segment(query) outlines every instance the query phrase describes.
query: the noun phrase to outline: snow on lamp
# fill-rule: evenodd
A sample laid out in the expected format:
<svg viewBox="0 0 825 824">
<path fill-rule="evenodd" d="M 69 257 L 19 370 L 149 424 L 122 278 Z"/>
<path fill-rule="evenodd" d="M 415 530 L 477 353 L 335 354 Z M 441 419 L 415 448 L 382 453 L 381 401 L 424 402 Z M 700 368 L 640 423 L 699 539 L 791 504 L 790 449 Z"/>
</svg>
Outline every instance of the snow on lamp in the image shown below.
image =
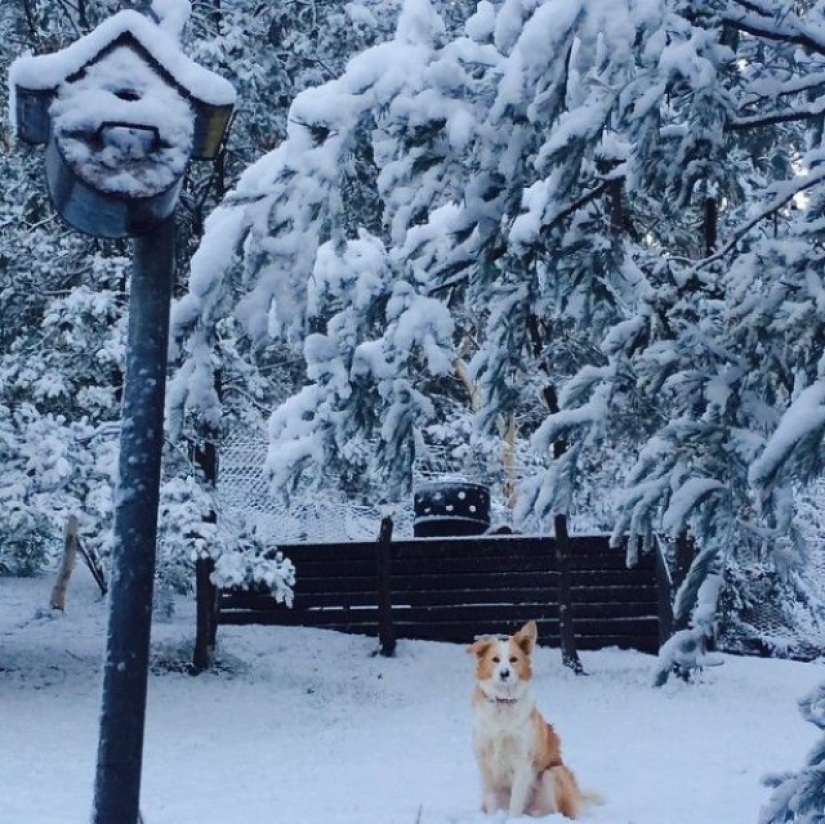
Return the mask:
<svg viewBox="0 0 825 824">
<path fill-rule="evenodd" d="M 228 81 L 190 60 L 166 30 L 134 10 L 125 10 L 102 22 L 96 29 L 59 52 L 40 56 L 24 55 L 11 68 L 12 115 L 18 136 L 27 143 L 47 144 L 46 175 L 49 192 L 57 211 L 73 228 L 97 236 L 119 238 L 146 234 L 174 211 L 189 159 L 214 159 L 220 150 L 234 105 L 235 89 Z"/>
</svg>

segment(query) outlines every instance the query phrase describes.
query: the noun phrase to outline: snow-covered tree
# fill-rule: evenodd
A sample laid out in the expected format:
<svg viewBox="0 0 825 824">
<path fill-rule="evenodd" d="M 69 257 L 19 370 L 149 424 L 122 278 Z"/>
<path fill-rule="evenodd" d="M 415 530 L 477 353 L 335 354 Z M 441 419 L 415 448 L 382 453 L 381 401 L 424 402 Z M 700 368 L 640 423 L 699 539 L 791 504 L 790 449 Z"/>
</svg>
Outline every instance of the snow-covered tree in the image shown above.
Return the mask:
<svg viewBox="0 0 825 824">
<path fill-rule="evenodd" d="M 300 471 L 311 465 L 321 474 L 331 469 L 357 495 L 365 491 L 356 487 L 374 475 L 373 484 L 385 473 L 387 484 L 380 484 L 391 500 L 409 489 L 415 429 L 434 413 L 420 390 L 421 366 L 435 378 L 451 371 L 451 359 L 442 350 L 451 333 L 451 323 L 440 302 L 422 293 L 413 273 L 404 271 L 385 251 L 376 152 L 380 151 L 378 114 L 403 87 L 422 84 L 416 70 L 423 53 L 436 47 L 433 40 L 443 34 L 444 23 L 433 12 L 427 17 L 404 10 L 395 42 L 378 45 L 353 60 L 341 79 L 301 94 L 291 109 L 288 140 L 245 173 L 238 186 L 210 218 L 204 243 L 193 258 L 192 281 L 196 286 L 176 305 L 175 326 L 179 335 L 186 334 L 184 364 L 173 384 L 173 407 L 196 410 L 201 417 L 215 416 L 217 397 L 201 394 L 197 388 L 208 384 L 216 318 L 233 310 L 253 343 L 265 343 L 273 333 L 302 344 L 311 383 L 273 417 L 271 426 L 282 441 L 272 470 L 294 486 Z M 248 291 L 237 304 L 228 286 L 236 277 Z M 244 267 L 233 270 L 235 251 L 243 244 Z"/>
<path fill-rule="evenodd" d="M 657 28 L 632 53 L 633 63 L 602 136 L 612 133 L 622 182 L 613 223 L 624 243 L 623 256 L 610 265 L 631 274 L 618 300 L 610 293 L 600 301 L 614 309 L 613 323 L 602 324 L 600 353 L 563 384 L 560 410 L 539 429 L 544 445 L 560 435 L 577 446 L 550 465 L 541 488 L 548 508 L 558 508 L 579 484 L 570 460 L 606 454 L 623 442 L 632 464 L 614 535 L 650 545 L 655 534 L 694 535 L 700 548 L 676 598 L 676 619 L 685 632 L 663 651 L 661 674 L 674 666 L 685 673 L 700 660 L 706 641 L 712 637 L 719 570 L 747 539 L 761 538 L 784 554 L 784 545 L 795 540 L 793 485 L 810 477 L 817 464 L 816 450 L 798 450 L 802 462 L 786 462 L 785 483 L 777 483 L 769 461 L 797 445 L 780 426 L 766 453 L 756 459 L 792 397 L 807 384 L 817 365 L 798 330 L 774 322 L 785 313 L 799 314 L 784 289 L 794 270 L 811 290 L 816 249 L 793 240 L 810 217 L 815 198 L 805 201 L 798 196 L 816 189 L 819 130 L 811 121 L 810 99 L 816 84 L 819 17 L 815 7 L 803 18 L 790 8 L 733 2 L 721 3 L 661 4 L 657 13 L 634 21 Z M 800 30 L 811 40 L 806 54 L 797 49 Z M 781 287 L 766 301 L 774 275 Z M 807 415 L 808 432 L 816 432 L 815 416 Z"/>
<path fill-rule="evenodd" d="M 478 431 L 490 433 L 516 419 L 537 458 L 518 499 L 522 517 L 546 523 L 581 509 L 598 483 L 623 485 L 614 532 L 634 552 L 660 534 L 694 540 L 698 550 L 676 600 L 682 670 L 697 662 L 712 632 L 719 571 L 735 562 L 738 546 L 758 539 L 777 549 L 795 542 L 793 488 L 817 470 L 821 421 L 818 411 L 818 209 L 822 25 L 820 4 L 727 0 L 604 3 L 593 0 L 480 2 L 463 26 L 442 13 L 455 6 L 407 0 L 391 43 L 373 46 L 350 62 L 339 78 L 298 96 L 290 111 L 286 140 L 245 174 L 206 227 L 206 248 L 175 318 L 187 355 L 176 395 L 191 406 L 203 381 L 186 382 L 205 349 L 192 343 L 215 327 L 215 319 L 232 312 L 252 341 L 293 341 L 309 369 L 307 385 L 273 414 L 271 464 L 279 480 L 294 480 L 297 469 L 317 480 L 334 460 L 337 473 L 408 465 L 431 420 L 450 410 L 446 362 L 468 362 Z M 437 303 L 445 320 L 438 359 L 383 359 L 384 386 L 394 377 L 423 394 L 414 414 L 381 419 L 359 401 L 385 399 L 376 380 L 366 383 L 359 347 L 374 348 L 387 297 L 397 288 Z M 348 268 L 368 248 L 371 256 L 362 271 Z M 370 272 L 375 302 L 361 300 Z M 620 466 L 610 479 L 594 469 Z"/>
<path fill-rule="evenodd" d="M 825 740 L 820 739 L 808 755 L 806 765 L 799 772 L 767 776 L 763 781 L 766 785 L 774 788 L 770 799 L 761 812 L 758 824 L 817 824 L 822 821 L 825 808 Z M 820 729 L 825 731 L 825 686 L 819 686 L 799 701 L 799 708 L 803 718 Z"/>
</svg>

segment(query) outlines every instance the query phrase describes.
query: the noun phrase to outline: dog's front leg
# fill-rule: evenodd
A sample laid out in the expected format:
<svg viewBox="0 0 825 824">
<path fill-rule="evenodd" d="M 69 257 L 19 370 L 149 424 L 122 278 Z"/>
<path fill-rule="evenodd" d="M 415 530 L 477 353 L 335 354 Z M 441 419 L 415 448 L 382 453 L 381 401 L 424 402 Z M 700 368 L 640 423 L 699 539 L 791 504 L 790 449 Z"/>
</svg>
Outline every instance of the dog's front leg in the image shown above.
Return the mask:
<svg viewBox="0 0 825 824">
<path fill-rule="evenodd" d="M 481 808 L 483 813 L 491 814 L 507 808 L 507 801 L 505 795 L 497 786 L 495 778 L 485 761 L 480 761 L 480 767 L 482 790 L 482 803 Z"/>
<path fill-rule="evenodd" d="M 531 768 L 526 767 L 516 771 L 513 780 L 509 809 L 508 813 L 510 817 L 517 817 L 522 816 L 525 812 L 535 777 Z"/>
</svg>

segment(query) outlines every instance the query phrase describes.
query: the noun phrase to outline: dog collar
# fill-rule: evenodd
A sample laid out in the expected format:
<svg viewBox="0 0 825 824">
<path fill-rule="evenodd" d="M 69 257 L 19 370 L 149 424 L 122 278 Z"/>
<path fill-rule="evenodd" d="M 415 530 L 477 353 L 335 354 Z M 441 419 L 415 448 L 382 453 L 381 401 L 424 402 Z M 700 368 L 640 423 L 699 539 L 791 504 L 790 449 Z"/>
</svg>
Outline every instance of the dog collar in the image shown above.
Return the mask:
<svg viewBox="0 0 825 824">
<path fill-rule="evenodd" d="M 491 703 L 509 705 L 517 703 L 520 699 L 518 697 L 514 698 L 502 698 L 496 697 L 486 696 Z"/>
</svg>

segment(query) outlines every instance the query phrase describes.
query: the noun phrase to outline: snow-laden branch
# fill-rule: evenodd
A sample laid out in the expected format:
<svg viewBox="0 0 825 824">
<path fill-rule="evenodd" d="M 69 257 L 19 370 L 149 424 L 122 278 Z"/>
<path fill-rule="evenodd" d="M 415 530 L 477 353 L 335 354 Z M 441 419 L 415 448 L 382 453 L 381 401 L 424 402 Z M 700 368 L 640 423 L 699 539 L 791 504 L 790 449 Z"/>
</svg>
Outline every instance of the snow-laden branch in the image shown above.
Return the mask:
<svg viewBox="0 0 825 824">
<path fill-rule="evenodd" d="M 693 266 L 684 277 L 684 282 L 689 282 L 693 276 L 700 270 L 719 260 L 723 259 L 758 225 L 792 202 L 794 198 L 825 180 L 825 166 L 813 170 L 810 174 L 796 178 L 773 188 L 778 191 L 765 207 L 761 209 L 747 221 L 732 235 L 731 240 L 722 247 L 714 254 L 704 258 Z"/>
<path fill-rule="evenodd" d="M 778 124 L 798 121 L 811 120 L 821 117 L 825 109 L 825 100 L 808 106 L 756 115 L 738 117 L 731 121 L 730 128 L 735 131 L 742 131 L 755 128 L 761 128 Z"/>
<path fill-rule="evenodd" d="M 724 483 L 712 478 L 691 478 L 684 482 L 672 496 L 662 519 L 662 527 L 666 533 L 675 536 L 684 528 L 691 513 L 703 501 L 711 494 L 725 489 Z"/>
<path fill-rule="evenodd" d="M 825 427 L 825 379 L 819 379 L 800 393 L 785 412 L 779 424 L 767 443 L 761 455 L 751 465 L 748 475 L 749 482 L 756 487 L 764 488 L 770 485 L 798 447 L 807 439 Z"/>
<path fill-rule="evenodd" d="M 798 45 L 818 54 L 825 55 L 825 28 L 811 24 L 792 13 L 782 14 L 781 19 L 777 17 L 774 3 L 761 2 L 761 0 L 730 0 L 744 10 L 740 12 L 733 10 L 721 13 L 722 21 L 732 25 L 749 34 L 771 40 Z"/>
</svg>

